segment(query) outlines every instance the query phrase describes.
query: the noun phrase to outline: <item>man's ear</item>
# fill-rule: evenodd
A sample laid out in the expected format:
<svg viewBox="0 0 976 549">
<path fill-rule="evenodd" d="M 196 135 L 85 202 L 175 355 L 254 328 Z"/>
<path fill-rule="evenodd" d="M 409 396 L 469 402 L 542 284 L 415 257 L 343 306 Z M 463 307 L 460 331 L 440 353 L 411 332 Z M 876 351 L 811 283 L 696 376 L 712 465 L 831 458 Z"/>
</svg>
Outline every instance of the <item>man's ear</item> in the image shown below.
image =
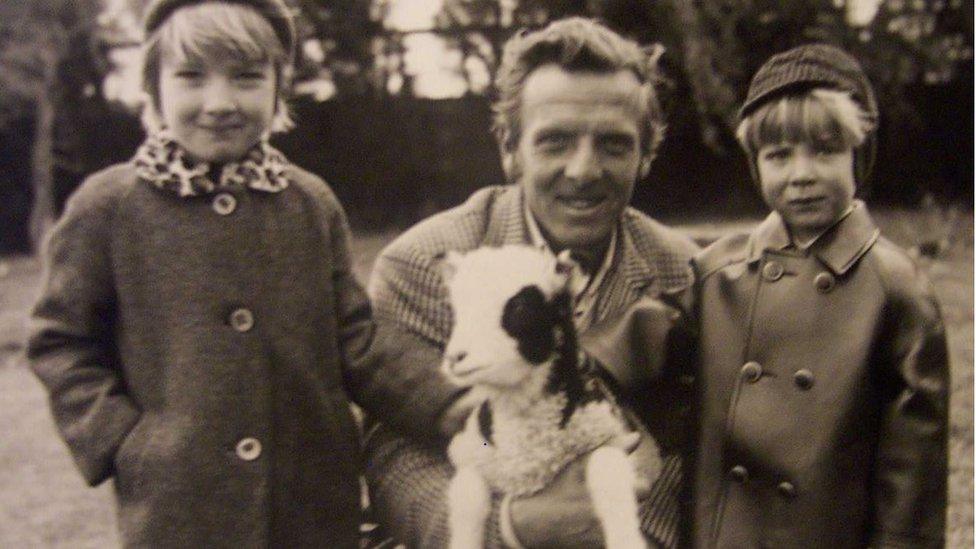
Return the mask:
<svg viewBox="0 0 976 549">
<path fill-rule="evenodd" d="M 505 174 L 507 182 L 512 183 L 516 182 L 520 176 L 520 168 L 517 156 L 517 144 L 514 145 L 510 143 L 510 135 L 507 131 L 499 141 L 499 151 L 503 170 Z"/>
<path fill-rule="evenodd" d="M 555 267 L 556 273 L 560 274 L 569 275 L 574 269 L 578 267 L 578 263 L 572 258 L 571 253 L 569 249 L 565 249 L 558 254 L 556 260 L 556 265 Z"/>
<path fill-rule="evenodd" d="M 451 282 L 457 270 L 458 261 L 462 258 L 462 254 L 454 250 L 449 250 L 439 255 L 435 258 L 439 260 L 439 270 L 442 278 L 445 283 Z"/>
<path fill-rule="evenodd" d="M 643 179 L 647 177 L 649 173 L 653 159 L 653 155 L 650 153 L 644 153 L 641 157 L 639 164 L 639 179 Z"/>
</svg>

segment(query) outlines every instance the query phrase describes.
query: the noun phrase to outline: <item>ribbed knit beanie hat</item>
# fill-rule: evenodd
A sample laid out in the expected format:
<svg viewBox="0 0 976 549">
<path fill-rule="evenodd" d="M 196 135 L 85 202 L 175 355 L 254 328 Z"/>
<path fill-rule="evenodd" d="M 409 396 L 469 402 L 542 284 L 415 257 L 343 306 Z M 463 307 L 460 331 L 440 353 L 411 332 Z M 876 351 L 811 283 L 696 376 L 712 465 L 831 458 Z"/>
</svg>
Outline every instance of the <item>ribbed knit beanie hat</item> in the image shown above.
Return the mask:
<svg viewBox="0 0 976 549">
<path fill-rule="evenodd" d="M 843 50 L 827 44 L 806 44 L 773 56 L 757 71 L 750 84 L 746 99 L 739 112 L 740 121 L 756 110 L 762 104 L 785 95 L 802 92 L 814 88 L 823 87 L 849 92 L 855 102 L 859 104 L 870 121 L 876 126 L 879 114 L 876 98 L 870 83 L 858 62 Z M 855 152 L 855 176 L 860 191 L 870 173 L 874 160 L 876 147 L 875 132 L 871 131 Z"/>
<path fill-rule="evenodd" d="M 289 59 L 293 59 L 296 46 L 296 33 L 292 14 L 283 0 L 155 0 L 148 6 L 143 19 L 143 29 L 147 37 L 164 23 L 167 18 L 180 8 L 207 3 L 217 3 L 234 4 L 252 7 L 268 20 L 281 43 Z"/>
</svg>

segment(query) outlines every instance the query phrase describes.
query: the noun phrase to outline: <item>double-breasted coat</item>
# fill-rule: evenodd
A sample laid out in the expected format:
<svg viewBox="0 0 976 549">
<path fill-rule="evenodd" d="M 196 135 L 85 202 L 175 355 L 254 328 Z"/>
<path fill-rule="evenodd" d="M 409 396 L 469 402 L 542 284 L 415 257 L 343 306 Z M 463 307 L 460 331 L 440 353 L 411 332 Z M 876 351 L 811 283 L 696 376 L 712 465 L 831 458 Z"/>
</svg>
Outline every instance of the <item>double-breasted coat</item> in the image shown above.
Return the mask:
<svg viewBox="0 0 976 549">
<path fill-rule="evenodd" d="M 46 245 L 46 272 L 40 298 L 33 314 L 29 356 L 33 369 L 48 388 L 56 422 L 86 480 L 94 485 L 114 476 L 122 541 L 128 546 L 181 547 L 356 547 L 360 510 L 360 452 L 357 429 L 349 410 L 346 390 L 369 401 L 384 400 L 369 347 L 375 334 L 369 302 L 350 270 L 347 221 L 334 195 L 320 179 L 291 165 L 285 173 L 291 185 L 274 193 L 235 187 L 204 196 L 181 197 L 140 180 L 132 163 L 112 167 L 91 177 L 74 195 Z"/>
<path fill-rule="evenodd" d="M 942 545 L 946 500 L 948 370 L 946 344 L 939 310 L 927 279 L 904 252 L 881 236 L 861 202 L 852 212 L 805 251 L 793 248 L 781 218 L 774 212 L 751 234 L 722 239 L 695 258 L 701 337 L 701 431 L 695 485 L 694 539 L 696 547 L 891 547 L 933 547 Z"/>
</svg>

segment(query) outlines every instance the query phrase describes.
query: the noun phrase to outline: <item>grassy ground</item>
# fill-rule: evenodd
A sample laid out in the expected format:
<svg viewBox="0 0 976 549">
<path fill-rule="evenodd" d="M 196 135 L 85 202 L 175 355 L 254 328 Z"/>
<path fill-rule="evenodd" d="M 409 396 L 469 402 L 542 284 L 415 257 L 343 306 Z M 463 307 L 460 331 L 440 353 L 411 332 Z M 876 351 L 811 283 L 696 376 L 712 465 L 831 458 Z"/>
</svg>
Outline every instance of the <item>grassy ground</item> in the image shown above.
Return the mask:
<svg viewBox="0 0 976 549">
<path fill-rule="evenodd" d="M 92 548 L 118 546 L 110 482 L 91 490 L 83 484 L 53 426 L 42 389 L 25 367 L 22 351 L 27 311 L 35 295 L 39 269 L 33 257 L 0 259 L 0 437 L 0 547 L 20 548 L 37 547 Z M 952 238 L 950 249 L 939 259 L 924 262 L 938 291 L 948 329 L 952 366 L 952 407 L 950 453 L 950 499 L 948 533 L 948 547 L 973 547 L 973 304 L 973 217 L 966 213 L 954 227 L 947 227 L 944 220 L 912 212 L 895 211 L 876 216 L 885 234 L 907 247 L 936 233 L 948 233 Z M 376 253 L 393 235 L 372 235 L 356 239 L 356 272 L 365 279 Z M 719 222 L 689 225 L 681 228 L 699 238 L 707 238 L 744 223 Z"/>
</svg>

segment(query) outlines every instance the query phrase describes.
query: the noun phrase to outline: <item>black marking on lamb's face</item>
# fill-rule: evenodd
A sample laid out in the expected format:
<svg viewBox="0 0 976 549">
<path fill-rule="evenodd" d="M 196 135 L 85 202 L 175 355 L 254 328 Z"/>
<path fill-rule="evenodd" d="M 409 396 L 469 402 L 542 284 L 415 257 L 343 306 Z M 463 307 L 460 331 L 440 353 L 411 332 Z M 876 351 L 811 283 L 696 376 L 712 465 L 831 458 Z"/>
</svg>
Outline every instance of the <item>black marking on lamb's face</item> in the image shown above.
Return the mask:
<svg viewBox="0 0 976 549">
<path fill-rule="evenodd" d="M 480 405 L 478 412 L 479 431 L 486 442 L 493 445 L 493 418 L 489 400 Z"/>
<path fill-rule="evenodd" d="M 556 325 L 554 329 L 560 331 L 559 345 L 557 350 L 557 358 L 552 367 L 546 388 L 551 393 L 563 392 L 566 396 L 566 404 L 563 409 L 560 427 L 565 427 L 577 407 L 586 402 L 584 383 L 578 362 L 578 342 L 572 318 L 572 300 L 568 292 L 562 292 L 554 296 L 551 306 Z"/>
<path fill-rule="evenodd" d="M 531 285 L 523 288 L 515 295 L 511 297 L 505 305 L 501 321 L 502 328 L 517 341 L 520 354 L 530 363 L 538 364 L 543 362 L 552 355 L 555 345 L 555 332 L 556 316 L 551 305 L 537 286 Z"/>
</svg>

